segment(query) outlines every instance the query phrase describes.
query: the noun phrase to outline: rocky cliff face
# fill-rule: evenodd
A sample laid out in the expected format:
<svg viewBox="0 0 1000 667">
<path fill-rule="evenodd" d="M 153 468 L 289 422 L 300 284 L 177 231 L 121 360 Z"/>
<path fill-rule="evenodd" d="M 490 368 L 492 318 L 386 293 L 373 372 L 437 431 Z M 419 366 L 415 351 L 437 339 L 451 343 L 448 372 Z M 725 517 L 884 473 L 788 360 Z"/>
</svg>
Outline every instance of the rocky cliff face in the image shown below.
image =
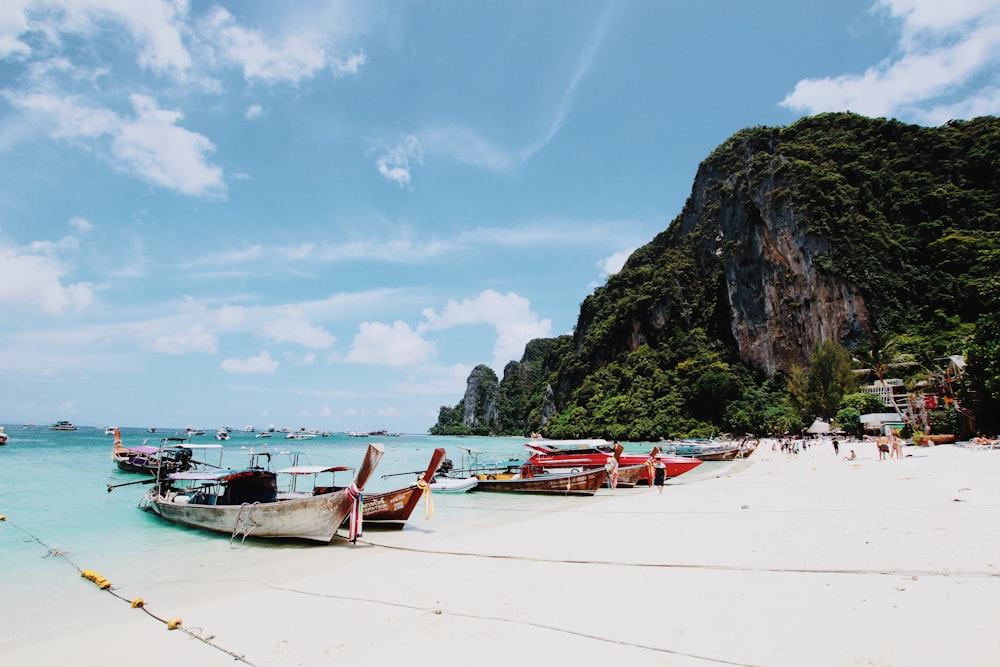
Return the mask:
<svg viewBox="0 0 1000 667">
<path fill-rule="evenodd" d="M 675 325 L 687 329 L 700 326 L 735 349 L 741 362 L 771 374 L 807 364 L 810 355 L 823 340 L 833 340 L 851 349 L 867 338 L 871 323 L 866 300 L 858 286 L 828 270 L 832 249 L 829 237 L 812 229 L 808 215 L 793 204 L 790 196 L 799 186 L 783 167 L 786 159 L 773 147 L 762 147 L 760 135 L 736 136 L 726 143 L 725 158 L 707 159 L 700 167 L 684 210 L 667 230 L 632 256 L 619 275 L 610 278 L 604 299 L 591 299 L 583 304 L 576 330 L 577 351 L 598 367 L 621 354 L 661 340 Z M 616 321 L 615 331 L 592 333 L 593 322 Z M 633 293 L 646 287 L 647 298 L 636 298 Z"/>
<path fill-rule="evenodd" d="M 499 414 L 497 404 L 498 382 L 495 374 L 488 366 L 479 365 L 472 372 L 467 380 L 467 388 L 463 400 L 463 409 L 462 422 L 464 426 L 471 428 L 496 424 L 499 419 Z"/>
<path fill-rule="evenodd" d="M 545 429 L 553 437 L 628 437 L 639 440 L 674 434 L 712 434 L 720 429 L 761 432 L 774 427 L 763 405 L 783 406 L 784 379 L 775 375 L 806 366 L 821 343 L 832 340 L 851 351 L 905 333 L 909 351 L 927 358 L 952 353 L 979 316 L 996 311 L 996 278 L 1000 264 L 1000 119 L 988 117 L 927 128 L 846 113 L 805 118 L 788 127 L 746 129 L 725 140 L 700 166 L 683 210 L 662 233 L 633 253 L 624 267 L 583 301 L 573 335 L 530 342 L 521 361 L 509 364 L 497 389 L 481 377 L 469 380 L 463 412 L 465 425 L 498 425 L 497 432 L 514 433 Z"/>
<path fill-rule="evenodd" d="M 711 163 L 698 174 L 693 189 L 693 206 L 687 209 L 677 222 L 677 235 L 698 234 L 697 263 L 706 279 L 721 273 L 720 307 L 742 361 L 769 374 L 790 370 L 793 365 L 805 366 L 812 351 L 824 340 L 834 340 L 851 349 L 866 336 L 870 324 L 865 300 L 857 287 L 821 267 L 831 251 L 829 238 L 812 232 L 806 218 L 778 194 L 792 185 L 775 169 L 781 161 L 780 155 L 763 161 L 749 159 L 750 146 L 743 146 L 749 156 L 743 170 L 731 174 L 719 173 Z"/>
</svg>

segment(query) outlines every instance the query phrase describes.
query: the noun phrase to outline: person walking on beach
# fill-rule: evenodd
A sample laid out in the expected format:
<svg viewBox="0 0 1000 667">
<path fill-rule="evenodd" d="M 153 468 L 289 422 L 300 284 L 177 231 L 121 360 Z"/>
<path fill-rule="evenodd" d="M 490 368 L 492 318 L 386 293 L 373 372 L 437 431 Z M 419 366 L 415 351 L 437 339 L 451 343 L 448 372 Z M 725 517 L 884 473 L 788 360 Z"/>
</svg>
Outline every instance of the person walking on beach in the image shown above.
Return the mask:
<svg viewBox="0 0 1000 667">
<path fill-rule="evenodd" d="M 658 491 L 662 494 L 663 487 L 665 482 L 665 477 L 666 467 L 661 458 L 657 457 L 654 463 L 654 485 L 658 487 Z"/>
<path fill-rule="evenodd" d="M 833 446 L 835 453 L 835 455 L 839 455 L 839 443 L 838 441 L 835 437 L 832 441 Z"/>
</svg>

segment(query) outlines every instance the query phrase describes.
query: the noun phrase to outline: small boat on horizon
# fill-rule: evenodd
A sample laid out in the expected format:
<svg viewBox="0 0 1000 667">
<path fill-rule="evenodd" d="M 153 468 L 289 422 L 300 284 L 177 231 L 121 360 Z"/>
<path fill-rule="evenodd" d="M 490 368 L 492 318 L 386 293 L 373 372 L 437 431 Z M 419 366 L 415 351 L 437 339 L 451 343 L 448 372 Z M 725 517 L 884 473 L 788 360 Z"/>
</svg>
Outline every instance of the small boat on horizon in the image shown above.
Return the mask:
<svg viewBox="0 0 1000 667">
<path fill-rule="evenodd" d="M 77 427 L 70 422 L 65 420 L 60 420 L 55 423 L 49 427 L 49 430 L 58 431 L 76 431 Z"/>
</svg>

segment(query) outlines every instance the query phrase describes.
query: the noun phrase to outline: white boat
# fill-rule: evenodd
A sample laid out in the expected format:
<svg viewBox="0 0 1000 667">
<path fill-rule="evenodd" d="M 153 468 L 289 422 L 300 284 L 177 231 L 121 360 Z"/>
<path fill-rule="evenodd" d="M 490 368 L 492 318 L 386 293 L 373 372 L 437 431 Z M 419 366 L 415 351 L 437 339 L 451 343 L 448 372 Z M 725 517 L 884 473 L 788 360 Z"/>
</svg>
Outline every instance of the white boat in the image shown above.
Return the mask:
<svg viewBox="0 0 1000 667">
<path fill-rule="evenodd" d="M 298 431 L 300 432 L 290 432 L 286 434 L 285 438 L 293 440 L 300 440 L 311 439 L 317 437 L 315 434 L 304 432 Z"/>
<path fill-rule="evenodd" d="M 462 478 L 435 477 L 428 485 L 429 489 L 434 493 L 460 493 L 468 491 L 474 488 L 478 483 L 478 479 L 474 477 Z"/>
<path fill-rule="evenodd" d="M 226 534 L 232 537 L 291 538 L 330 542 L 341 524 L 350 516 L 352 520 L 351 541 L 360 534 L 362 491 L 385 451 L 379 443 L 370 443 L 354 482 L 349 487 L 315 486 L 307 492 L 292 491 L 278 494 L 278 476 L 282 474 L 298 475 L 350 470 L 344 467 L 326 467 L 319 470 L 312 466 L 275 472 L 258 467 L 236 470 L 194 471 L 174 473 L 148 491 L 140 503 L 140 507 L 172 522 Z"/>
<path fill-rule="evenodd" d="M 251 424 L 252 425 L 247 425 L 244 430 L 244 431 L 248 433 L 252 433 L 255 432 L 255 426 Z"/>
<path fill-rule="evenodd" d="M 225 427 L 216 431 L 215 438 L 220 441 L 228 441 L 230 437 L 229 431 Z"/>
<path fill-rule="evenodd" d="M 255 437 L 258 438 L 269 438 L 273 437 L 273 433 L 269 431 L 264 431 L 257 433 Z"/>
<path fill-rule="evenodd" d="M 3 428 L 4 427 L 0 426 L 0 446 L 5 445 L 8 441 L 9 437 L 7 433 L 5 433 Z"/>
<path fill-rule="evenodd" d="M 104 429 L 104 434 L 107 435 L 115 435 L 115 431 L 119 429 L 118 428 L 114 426 L 109 426 Z"/>
</svg>

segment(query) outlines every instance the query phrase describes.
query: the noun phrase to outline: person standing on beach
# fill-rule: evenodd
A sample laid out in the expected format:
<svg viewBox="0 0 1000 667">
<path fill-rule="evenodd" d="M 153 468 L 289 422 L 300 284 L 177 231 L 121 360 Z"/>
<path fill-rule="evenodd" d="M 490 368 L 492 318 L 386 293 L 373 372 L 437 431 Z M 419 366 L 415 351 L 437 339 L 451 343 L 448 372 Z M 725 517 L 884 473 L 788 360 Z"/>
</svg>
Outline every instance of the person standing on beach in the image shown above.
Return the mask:
<svg viewBox="0 0 1000 667">
<path fill-rule="evenodd" d="M 896 432 L 892 430 L 889 437 L 891 449 L 890 458 L 902 459 L 902 440 Z"/>
<path fill-rule="evenodd" d="M 832 441 L 833 446 L 835 453 L 835 455 L 839 455 L 839 443 L 838 441 L 835 437 Z"/>
<path fill-rule="evenodd" d="M 661 458 L 657 457 L 654 463 L 654 485 L 658 487 L 658 491 L 662 494 L 663 487 L 665 482 L 665 477 L 666 467 Z"/>
<path fill-rule="evenodd" d="M 889 453 L 888 436 L 882 435 L 878 436 L 876 441 L 878 450 L 879 460 L 886 460 L 886 454 Z"/>
<path fill-rule="evenodd" d="M 617 486 L 618 480 L 618 473 L 619 463 L 616 457 L 611 456 L 606 463 L 605 467 L 608 473 L 608 482 L 610 489 L 614 490 Z"/>
</svg>

